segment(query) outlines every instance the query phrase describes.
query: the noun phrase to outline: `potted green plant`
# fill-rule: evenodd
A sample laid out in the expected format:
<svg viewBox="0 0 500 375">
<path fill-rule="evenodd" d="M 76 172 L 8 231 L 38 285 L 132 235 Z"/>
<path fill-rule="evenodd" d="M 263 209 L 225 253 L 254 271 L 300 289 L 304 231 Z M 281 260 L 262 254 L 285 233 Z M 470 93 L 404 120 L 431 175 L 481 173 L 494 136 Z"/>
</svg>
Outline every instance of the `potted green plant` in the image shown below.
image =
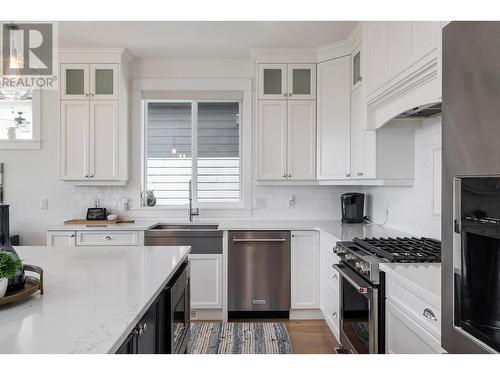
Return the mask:
<svg viewBox="0 0 500 375">
<path fill-rule="evenodd" d="M 6 292 L 8 284 L 8 279 L 16 275 L 17 271 L 22 268 L 22 261 L 14 258 L 9 252 L 0 251 L 0 297 L 4 296 Z"/>
</svg>

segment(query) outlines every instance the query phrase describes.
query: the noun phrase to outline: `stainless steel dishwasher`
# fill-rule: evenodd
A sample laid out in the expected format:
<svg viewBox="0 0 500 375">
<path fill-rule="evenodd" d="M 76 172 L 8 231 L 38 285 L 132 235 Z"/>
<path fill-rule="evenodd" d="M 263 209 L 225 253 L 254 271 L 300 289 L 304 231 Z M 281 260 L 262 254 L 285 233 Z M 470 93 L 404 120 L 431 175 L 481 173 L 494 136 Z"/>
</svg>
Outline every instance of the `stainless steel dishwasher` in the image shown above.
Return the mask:
<svg viewBox="0 0 500 375">
<path fill-rule="evenodd" d="M 228 295 L 229 305 L 229 318 L 248 318 L 252 317 L 273 318 L 288 318 L 290 307 L 290 231 L 230 231 L 228 236 L 229 244 L 229 291 Z"/>
</svg>

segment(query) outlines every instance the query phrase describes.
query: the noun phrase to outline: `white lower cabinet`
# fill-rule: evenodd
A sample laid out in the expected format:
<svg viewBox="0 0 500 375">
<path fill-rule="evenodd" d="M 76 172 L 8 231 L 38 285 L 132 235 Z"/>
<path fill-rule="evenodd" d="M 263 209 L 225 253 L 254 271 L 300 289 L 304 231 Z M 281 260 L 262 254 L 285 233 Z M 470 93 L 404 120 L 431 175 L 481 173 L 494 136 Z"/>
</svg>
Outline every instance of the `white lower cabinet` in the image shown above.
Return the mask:
<svg viewBox="0 0 500 375">
<path fill-rule="evenodd" d="M 76 237 L 76 231 L 48 231 L 47 234 L 47 247 L 74 247 L 76 243 L 75 241 Z"/>
<path fill-rule="evenodd" d="M 334 249 L 336 245 L 336 239 L 323 233 L 320 236 L 320 256 L 321 260 L 320 283 L 320 288 L 321 292 L 320 299 L 320 307 L 324 318 L 328 326 L 336 338 L 339 340 L 340 334 L 340 301 L 339 297 L 340 293 L 339 286 L 339 273 L 331 266 L 338 263 L 339 259 L 334 252 Z"/>
<path fill-rule="evenodd" d="M 320 268 L 319 233 L 315 231 L 292 231 L 291 236 L 291 309 L 320 309 L 320 289 L 319 285 L 320 279 Z"/>
<path fill-rule="evenodd" d="M 71 231 L 49 230 L 47 233 L 47 246 L 51 247 L 58 246 L 66 247 L 70 246 L 137 246 L 144 243 L 143 231 L 128 231 L 124 230 L 106 231 L 95 231 L 91 230 L 87 231 Z"/>
<path fill-rule="evenodd" d="M 439 341 L 412 318 L 397 307 L 387 299 L 386 304 L 386 353 L 391 354 L 435 354 L 444 352 Z"/>
<path fill-rule="evenodd" d="M 222 272 L 222 254 L 190 254 L 189 256 L 191 271 L 191 309 L 222 309 Z"/>
</svg>

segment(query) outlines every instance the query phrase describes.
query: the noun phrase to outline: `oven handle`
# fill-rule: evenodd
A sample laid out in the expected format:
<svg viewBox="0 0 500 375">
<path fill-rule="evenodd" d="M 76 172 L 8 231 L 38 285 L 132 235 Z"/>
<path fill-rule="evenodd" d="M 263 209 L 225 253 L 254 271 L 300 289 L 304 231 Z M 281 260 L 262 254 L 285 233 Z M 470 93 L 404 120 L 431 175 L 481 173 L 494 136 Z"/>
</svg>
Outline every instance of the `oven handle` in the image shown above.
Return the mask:
<svg viewBox="0 0 500 375">
<path fill-rule="evenodd" d="M 373 290 L 373 287 L 365 281 L 360 277 L 353 271 L 346 266 L 341 264 L 333 264 L 332 267 L 339 272 L 342 277 L 347 280 L 350 284 L 354 286 L 360 294 L 367 294 L 369 290 Z"/>
</svg>

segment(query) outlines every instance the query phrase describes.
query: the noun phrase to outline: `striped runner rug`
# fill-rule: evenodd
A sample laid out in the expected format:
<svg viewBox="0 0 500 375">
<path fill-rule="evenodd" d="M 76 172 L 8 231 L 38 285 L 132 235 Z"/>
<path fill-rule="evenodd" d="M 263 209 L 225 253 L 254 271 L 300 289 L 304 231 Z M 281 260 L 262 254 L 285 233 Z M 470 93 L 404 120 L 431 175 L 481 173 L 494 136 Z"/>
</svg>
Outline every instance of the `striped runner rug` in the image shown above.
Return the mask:
<svg viewBox="0 0 500 375">
<path fill-rule="evenodd" d="M 290 339 L 285 324 L 279 322 L 273 323 L 265 322 L 261 323 L 257 322 L 231 322 L 227 323 L 207 322 L 201 323 L 191 322 L 190 336 L 187 349 L 187 354 L 292 354 L 292 349 Z"/>
</svg>

